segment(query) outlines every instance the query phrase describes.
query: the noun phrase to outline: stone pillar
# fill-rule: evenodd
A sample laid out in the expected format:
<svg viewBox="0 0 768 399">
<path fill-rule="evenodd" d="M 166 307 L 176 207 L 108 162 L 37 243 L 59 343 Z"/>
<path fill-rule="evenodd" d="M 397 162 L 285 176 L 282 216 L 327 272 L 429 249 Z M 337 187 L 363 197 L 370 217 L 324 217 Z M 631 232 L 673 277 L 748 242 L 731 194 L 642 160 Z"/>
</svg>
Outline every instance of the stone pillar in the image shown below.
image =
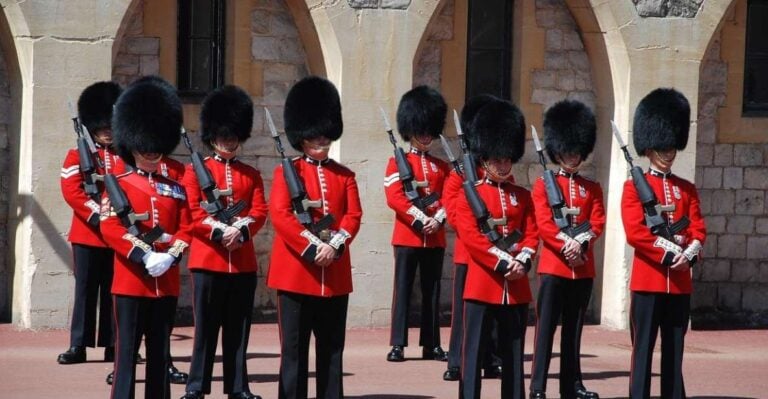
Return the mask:
<svg viewBox="0 0 768 399">
<path fill-rule="evenodd" d="M 645 95 L 657 87 L 673 87 L 681 91 L 691 103 L 691 121 L 697 120 L 697 108 L 699 93 L 699 75 L 700 65 L 709 42 L 731 1 L 706 1 L 701 7 L 681 6 L 691 2 L 679 1 L 671 2 L 680 6 L 667 9 L 649 10 L 649 2 L 636 2 L 592 2 L 595 15 L 604 34 L 611 70 L 615 103 L 614 118 L 628 143 L 632 142 L 631 128 L 635 107 Z M 604 265 L 602 324 L 618 328 L 628 328 L 629 299 L 628 285 L 633 251 L 627 244 L 621 220 L 620 205 L 622 186 L 628 175 L 628 168 L 615 141 L 611 146 L 610 164 L 616 166 L 611 168 L 606 193 L 607 217 Z M 674 169 L 675 173 L 691 181 L 695 177 L 696 133 L 695 123 L 691 130 L 687 149 L 678 154 Z M 663 17 L 640 17 L 639 12 L 643 15 L 663 15 Z M 643 158 L 638 163 L 646 167 L 647 161 Z"/>
<path fill-rule="evenodd" d="M 75 102 L 83 88 L 97 80 L 110 80 L 111 74 L 112 42 L 127 5 L 126 1 L 75 0 L 66 2 L 41 0 L 34 2 L 2 2 L 17 51 L 22 79 L 22 99 L 20 131 L 12 132 L 15 158 L 19 172 L 10 189 L 17 195 L 12 200 L 9 224 L 15 230 L 12 237 L 14 249 L 13 322 L 25 328 L 46 327 L 65 327 L 69 325 L 71 304 L 73 291 L 71 251 L 66 241 L 71 212 L 60 196 L 59 171 L 67 149 L 73 147 L 75 139 L 66 105 L 69 96 Z M 96 25 L 85 21 L 100 21 Z"/>
<path fill-rule="evenodd" d="M 314 0 L 307 2 L 322 46 L 328 78 L 336 84 L 341 93 L 345 131 L 339 143 L 335 146 L 333 156 L 356 172 L 364 212 L 363 225 L 352 247 L 353 276 L 355 293 L 351 296 L 348 323 L 352 326 L 382 326 L 389 325 L 393 275 L 392 249 L 390 242 L 393 214 L 386 204 L 383 192 L 383 178 L 387 160 L 392 156 L 392 148 L 383 129 L 379 107 L 383 107 L 394 125 L 396 108 L 401 95 L 412 87 L 414 58 L 422 36 L 438 2 L 433 0 L 414 2 L 405 9 L 374 8 L 354 9 L 346 2 L 338 2 Z"/>
</svg>

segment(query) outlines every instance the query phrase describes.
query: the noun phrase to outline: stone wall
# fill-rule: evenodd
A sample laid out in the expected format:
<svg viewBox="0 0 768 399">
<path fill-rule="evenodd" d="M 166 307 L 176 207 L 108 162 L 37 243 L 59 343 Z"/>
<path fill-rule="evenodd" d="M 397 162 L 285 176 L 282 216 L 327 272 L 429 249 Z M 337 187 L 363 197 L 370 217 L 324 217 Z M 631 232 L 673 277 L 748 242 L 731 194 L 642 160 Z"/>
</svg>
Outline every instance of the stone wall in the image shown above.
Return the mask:
<svg viewBox="0 0 768 399">
<path fill-rule="evenodd" d="M 435 20 L 433 20 L 427 28 L 426 36 L 419 53 L 414 71 L 413 86 L 426 85 L 436 88 L 440 88 L 441 84 L 442 49 L 441 41 L 452 40 L 454 35 L 454 0 L 447 0 L 440 13 Z"/>
<path fill-rule="evenodd" d="M 122 42 L 113 64 L 113 81 L 125 86 L 142 76 L 159 74 L 160 42 L 160 38 L 145 36 L 143 27 L 144 7 L 144 0 L 139 0 L 139 4 L 135 8 L 134 14 L 129 17 Z"/>
<path fill-rule="evenodd" d="M 0 318 L 0 322 L 10 321 L 10 291 L 12 271 L 9 269 L 8 260 L 9 249 L 8 244 L 8 231 L 7 227 L 9 208 L 9 194 L 11 187 L 10 150 L 9 145 L 9 133 L 8 128 L 12 112 L 8 73 L 4 56 L 0 50 L 0 288 Z"/>
<path fill-rule="evenodd" d="M 721 143 L 717 142 L 718 110 L 725 102 L 727 86 L 728 65 L 721 60 L 721 37 L 719 31 L 707 50 L 701 67 L 697 150 L 696 184 L 699 189 L 702 212 L 706 219 L 708 234 L 704 250 L 702 263 L 694 268 L 694 291 L 692 299 L 692 323 L 694 327 L 709 328 L 765 326 L 768 322 L 768 218 L 765 205 L 768 200 L 768 167 L 764 164 L 768 157 L 768 144 L 739 144 Z"/>
<path fill-rule="evenodd" d="M 272 172 L 280 161 L 264 117 L 264 106 L 269 109 L 278 130 L 283 133 L 283 106 L 289 90 L 296 81 L 308 75 L 307 57 L 294 21 L 283 0 L 275 0 L 268 2 L 255 2 L 251 17 L 251 58 L 253 63 L 260 64 L 263 71 L 262 90 L 263 96 L 252 97 L 255 107 L 254 129 L 251 137 L 242 150 L 244 160 L 261 171 L 268 197 L 271 190 Z M 266 288 L 266 278 L 269 262 L 269 254 L 274 233 L 269 221 L 254 240 L 260 268 L 254 310 L 258 321 L 276 321 L 276 293 Z M 284 147 L 290 154 L 296 154 L 291 148 L 285 136 L 282 136 Z"/>
</svg>

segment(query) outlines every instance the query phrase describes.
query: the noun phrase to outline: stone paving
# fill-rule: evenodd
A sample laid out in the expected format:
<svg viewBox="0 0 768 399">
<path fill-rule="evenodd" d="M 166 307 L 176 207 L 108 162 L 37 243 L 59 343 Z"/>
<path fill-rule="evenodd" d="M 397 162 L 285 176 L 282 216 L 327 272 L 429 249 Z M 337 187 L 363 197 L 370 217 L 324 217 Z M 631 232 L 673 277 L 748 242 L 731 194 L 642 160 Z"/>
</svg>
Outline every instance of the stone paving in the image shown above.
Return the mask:
<svg viewBox="0 0 768 399">
<path fill-rule="evenodd" d="M 66 349 L 68 338 L 67 330 L 21 331 L 7 324 L 0 327 L 0 398 L 9 399 L 37 397 L 78 398 L 105 398 L 109 396 L 109 387 L 103 382 L 112 365 L 100 361 L 103 353 L 99 350 L 88 350 L 89 361 L 84 364 L 63 366 L 56 363 L 56 355 Z M 688 397 L 700 399 L 719 398 L 768 398 L 768 330 L 743 330 L 738 331 L 692 331 L 688 335 L 684 370 Z M 413 358 L 421 353 L 418 347 L 406 348 L 407 361 L 403 363 L 389 363 L 384 360 L 388 349 L 388 329 L 353 329 L 348 331 L 345 355 L 345 397 L 360 399 L 417 399 L 457 397 L 458 382 L 443 382 L 441 377 L 446 363 Z M 628 332 L 611 330 L 598 326 L 588 326 L 584 330 L 582 367 L 587 387 L 600 393 L 602 399 L 626 397 L 629 374 L 630 345 Z M 265 398 L 276 398 L 279 349 L 276 324 L 253 325 L 248 360 L 251 390 Z M 188 371 L 193 331 L 191 327 L 175 328 L 172 340 L 172 352 L 176 365 L 183 370 Z M 556 356 L 552 362 L 548 392 L 550 398 L 557 398 L 558 361 Z M 500 389 L 498 380 L 483 380 L 483 398 L 498 398 Z M 208 398 L 223 398 L 220 363 L 214 369 L 213 393 Z M 526 344 L 526 386 L 529 378 L 533 328 L 529 326 Z M 143 397 L 143 365 L 138 365 L 137 398 Z M 653 381 L 654 394 L 658 396 L 658 346 Z M 183 394 L 184 386 L 172 385 L 172 398 L 178 398 Z M 412 342 L 417 342 L 418 330 L 410 329 Z M 310 397 L 314 397 L 314 383 L 310 380 Z M 447 342 L 448 330 L 443 328 L 443 342 Z M 310 358 L 310 371 L 314 368 Z"/>
</svg>

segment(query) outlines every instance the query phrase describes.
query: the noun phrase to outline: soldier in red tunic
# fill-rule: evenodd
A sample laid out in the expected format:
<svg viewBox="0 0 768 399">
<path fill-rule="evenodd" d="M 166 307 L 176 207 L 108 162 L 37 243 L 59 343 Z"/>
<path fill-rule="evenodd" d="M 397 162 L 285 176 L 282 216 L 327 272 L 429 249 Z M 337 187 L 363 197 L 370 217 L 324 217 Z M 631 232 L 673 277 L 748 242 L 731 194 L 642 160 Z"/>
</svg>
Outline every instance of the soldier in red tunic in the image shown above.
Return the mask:
<svg viewBox="0 0 768 399">
<path fill-rule="evenodd" d="M 127 218 L 118 217 L 113 198 L 105 199 L 102 208 L 102 230 L 105 241 L 115 250 L 115 273 L 112 286 L 117 333 L 115 367 L 111 398 L 134 398 L 135 356 L 139 336 L 144 334 L 147 351 L 145 398 L 166 398 L 170 395 L 169 376 L 167 372 L 170 342 L 169 335 L 173 323 L 179 288 L 178 262 L 191 240 L 191 222 L 184 189 L 179 183 L 162 175 L 158 167 L 164 155 L 170 154 L 179 142 L 182 119 L 181 102 L 173 90 L 166 86 L 145 82 L 132 84 L 117 101 L 113 117 L 115 146 L 122 159 L 131 167 L 131 171 L 119 176 L 117 182 L 136 215 L 147 215 L 133 223 L 139 235 L 129 232 Z M 144 235 L 158 227 L 164 233 L 153 241 Z"/>
<path fill-rule="evenodd" d="M 630 283 L 631 299 L 630 318 L 633 349 L 632 353 L 630 383 L 630 398 L 650 398 L 651 364 L 657 334 L 661 329 L 661 397 L 670 399 L 685 398 L 682 368 L 685 335 L 688 327 L 692 286 L 691 268 L 696 263 L 706 237 L 705 223 L 701 214 L 697 190 L 693 183 L 675 175 L 671 171 L 677 152 L 686 148 L 690 123 L 690 108 L 687 100 L 679 91 L 664 88 L 655 90 L 642 99 L 635 112 L 633 127 L 633 142 L 637 155 L 649 157 L 650 169 L 644 175 L 662 209 L 661 215 L 665 223 L 670 225 L 685 218 L 690 221 L 689 226 L 668 239 L 652 233 L 636 188 L 631 180 L 624 184 L 621 206 L 622 219 L 628 243 L 635 249 Z"/>
<path fill-rule="evenodd" d="M 463 326 L 464 288 L 469 260 L 469 256 L 459 235 L 457 234 L 454 243 L 454 266 L 452 301 L 452 310 L 447 368 L 443 375 L 443 379 L 447 381 L 457 381 L 460 376 L 461 354 L 461 347 L 463 339 Z M 457 196 L 464 196 L 462 184 L 465 179 L 464 175 L 452 170 L 446 180 L 441 201 L 447 212 L 447 221 L 455 227 L 453 202 Z M 495 96 L 484 94 L 469 99 L 461 111 L 460 125 L 464 136 L 461 140 L 465 140 L 472 135 L 469 127 L 477 112 L 481 107 L 490 102 L 498 100 Z M 494 355 L 498 335 L 490 331 L 492 340 L 487 347 L 483 357 L 483 378 L 498 378 L 501 374 L 500 359 Z M 479 178 L 485 177 L 479 164 L 475 166 Z M 515 182 L 511 175 L 510 182 Z"/>
<path fill-rule="evenodd" d="M 75 281 L 75 290 L 70 337 L 70 348 L 58 356 L 58 363 L 63 364 L 81 363 L 86 361 L 86 347 L 105 347 L 103 360 L 111 363 L 114 359 L 114 339 L 110 287 L 112 282 L 114 253 L 103 241 L 99 228 L 100 201 L 103 194 L 103 183 L 96 183 L 97 193 L 90 195 L 86 192 L 78 151 L 75 147 L 67 153 L 61 172 L 61 188 L 64 199 L 73 210 L 69 239 L 72 245 Z M 90 133 L 99 153 L 93 156 L 98 157 L 103 168 L 96 164 L 96 174 L 121 173 L 123 169 L 122 163 L 111 147 L 112 143 L 111 118 L 113 105 L 121 92 L 120 86 L 112 82 L 99 82 L 85 88 L 78 101 L 78 114 L 80 121 Z M 96 340 L 96 316 L 97 302 L 99 307 L 98 336 Z"/>
<path fill-rule="evenodd" d="M 531 378 L 530 399 L 545 399 L 546 383 L 552 352 L 553 339 L 558 322 L 562 322 L 559 383 L 560 397 L 566 399 L 597 399 L 598 395 L 585 389 L 582 380 L 580 365 L 580 342 L 585 313 L 590 299 L 595 273 L 593 247 L 592 243 L 601 235 L 605 224 L 605 215 L 602 190 L 599 184 L 580 175 L 579 168 L 593 150 L 596 137 L 596 124 L 593 112 L 580 102 L 567 100 L 556 103 L 544 115 L 545 148 L 550 160 L 560 166 L 555 176 L 555 182 L 565 202 L 559 210 L 564 212 L 567 208 L 579 214 L 564 214 L 560 222 L 568 225 L 561 228 L 553 218 L 553 211 L 548 200 L 546 183 L 543 178 L 537 179 L 533 185 L 532 193 L 538 230 L 543 244 L 538 265 L 539 286 L 536 307 L 536 328 Z M 582 226 L 584 231 L 572 231 Z"/>
<path fill-rule="evenodd" d="M 182 182 L 186 189 L 194 227 L 188 267 L 192 273 L 195 321 L 195 334 L 189 381 L 183 399 L 198 399 L 211 392 L 211 380 L 219 332 L 222 331 L 224 392 L 231 398 L 245 399 L 261 397 L 249 393 L 246 351 L 248 345 L 254 296 L 257 280 L 257 262 L 252 240 L 266 221 L 267 211 L 262 178 L 259 171 L 236 158 L 238 147 L 250 137 L 253 123 L 253 104 L 249 95 L 237 86 L 225 86 L 212 92 L 203 102 L 200 118 L 203 143 L 213 150 L 213 155 L 204 159 L 204 164 L 219 190 L 230 190 L 231 194 L 219 198 L 220 204 L 226 210 L 242 202 L 245 206 L 235 215 L 209 214 L 200 204 L 208 200 L 201 187 L 192 164 L 188 165 Z"/>
<path fill-rule="evenodd" d="M 394 247 L 395 267 L 390 344 L 392 348 L 387 357 L 387 361 L 404 361 L 404 347 L 408 345 L 408 313 L 413 285 L 417 268 L 420 274 L 422 300 L 419 344 L 422 348 L 422 358 L 445 361 L 448 357 L 440 345 L 439 315 L 440 280 L 446 243 L 444 225 L 447 213 L 439 199 L 428 206 L 421 206 L 407 198 L 400 175 L 405 171 L 399 171 L 395 158 L 390 158 L 387 166 L 384 186 L 388 206 L 395 211 L 395 220 L 391 243 Z M 412 184 L 416 185 L 419 196 L 423 198 L 431 194 L 442 195 L 444 182 L 450 171 L 449 164 L 427 153 L 433 140 L 441 134 L 445 123 L 446 105 L 440 93 L 426 86 L 419 86 L 404 94 L 399 105 L 397 115 L 398 130 L 403 140 L 410 143 L 411 149 L 406 157 L 413 176 Z"/>
<path fill-rule="evenodd" d="M 479 360 L 486 344 L 485 333 L 493 319 L 498 323 L 499 349 L 502 360 L 501 398 L 524 398 L 523 354 L 528 305 L 532 298 L 527 275 L 538 245 L 538 237 L 532 200 L 527 190 L 508 181 L 512 173 L 512 166 L 524 155 L 525 137 L 524 117 L 517 107 L 506 101 L 499 100 L 488 103 L 480 109 L 471 124 L 471 150 L 483 167 L 486 176 L 474 186 L 482 204 L 487 208 L 489 219 L 482 218 L 474 213 L 466 195 L 457 196 L 453 203 L 456 228 L 469 255 L 469 264 L 464 290 L 464 333 L 459 398 L 480 398 L 481 385 Z M 502 244 L 503 239 L 492 241 L 492 230 L 501 237 L 508 237 L 519 232 L 520 238 L 512 245 Z M 485 235 L 479 228 L 488 226 Z"/>
<path fill-rule="evenodd" d="M 316 347 L 316 395 L 318 399 L 341 399 L 343 395 L 343 379 L 342 357 L 345 340 L 345 329 L 349 295 L 352 291 L 352 281 L 349 245 L 359 230 L 362 213 L 355 176 L 352 171 L 328 157 L 331 142 L 340 138 L 343 128 L 340 99 L 336 89 L 331 82 L 319 77 L 306 77 L 293 86 L 286 100 L 284 114 L 285 130 L 292 147 L 303 154 L 300 158 L 283 161 L 293 165 L 299 181 L 305 188 L 305 199 L 315 203 L 315 207 L 309 208 L 312 222 L 303 225 L 298 219 L 292 204 L 292 190 L 286 182 L 290 174 L 281 164 L 275 169 L 269 209 L 275 231 L 267 283 L 269 287 L 277 290 L 281 358 L 278 398 L 283 399 L 307 399 L 308 359 L 310 335 L 314 332 Z M 320 220 L 328 220 L 329 215 L 333 219 L 329 228 L 313 233 L 313 224 Z"/>
</svg>

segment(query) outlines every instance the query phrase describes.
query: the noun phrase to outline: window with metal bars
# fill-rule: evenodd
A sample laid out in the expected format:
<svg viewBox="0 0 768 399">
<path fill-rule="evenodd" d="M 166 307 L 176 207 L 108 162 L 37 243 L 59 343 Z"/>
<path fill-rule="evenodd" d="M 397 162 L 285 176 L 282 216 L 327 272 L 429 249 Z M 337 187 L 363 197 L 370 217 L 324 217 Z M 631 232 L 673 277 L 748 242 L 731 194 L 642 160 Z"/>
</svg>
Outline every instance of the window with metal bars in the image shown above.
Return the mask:
<svg viewBox="0 0 768 399">
<path fill-rule="evenodd" d="M 178 0 L 178 40 L 177 63 L 177 85 L 181 98 L 188 100 L 200 100 L 210 91 L 222 85 L 224 80 L 225 22 L 225 0 Z"/>
<path fill-rule="evenodd" d="M 482 94 L 491 94 L 506 99 L 510 99 L 511 85 L 512 32 L 513 0 L 469 0 L 468 19 L 466 87 L 466 99 Z"/>
<path fill-rule="evenodd" d="M 768 0 L 749 0 L 747 12 L 745 62 L 742 115 L 746 117 L 768 117 Z"/>
</svg>

